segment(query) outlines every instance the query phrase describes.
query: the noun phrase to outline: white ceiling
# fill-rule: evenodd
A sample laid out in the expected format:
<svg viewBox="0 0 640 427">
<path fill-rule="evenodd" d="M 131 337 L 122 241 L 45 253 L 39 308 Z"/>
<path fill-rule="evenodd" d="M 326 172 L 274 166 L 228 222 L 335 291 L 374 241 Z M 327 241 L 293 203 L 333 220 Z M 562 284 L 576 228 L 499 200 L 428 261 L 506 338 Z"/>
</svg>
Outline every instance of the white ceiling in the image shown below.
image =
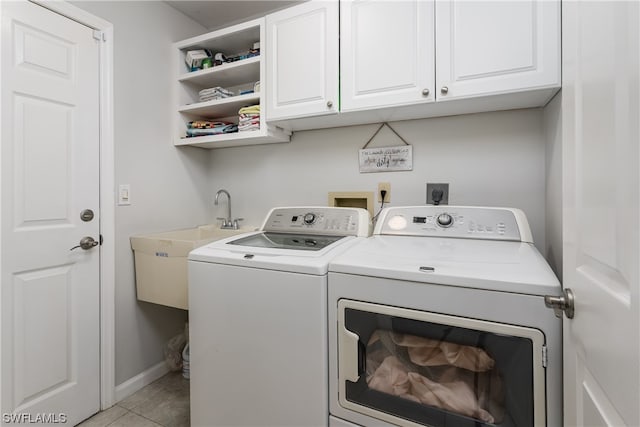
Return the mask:
<svg viewBox="0 0 640 427">
<path fill-rule="evenodd" d="M 202 0 L 198 1 L 182 0 L 176 0 L 165 2 L 202 25 L 209 29 L 216 29 L 245 21 L 251 19 L 263 16 L 273 11 L 289 7 L 305 0 Z"/>
</svg>

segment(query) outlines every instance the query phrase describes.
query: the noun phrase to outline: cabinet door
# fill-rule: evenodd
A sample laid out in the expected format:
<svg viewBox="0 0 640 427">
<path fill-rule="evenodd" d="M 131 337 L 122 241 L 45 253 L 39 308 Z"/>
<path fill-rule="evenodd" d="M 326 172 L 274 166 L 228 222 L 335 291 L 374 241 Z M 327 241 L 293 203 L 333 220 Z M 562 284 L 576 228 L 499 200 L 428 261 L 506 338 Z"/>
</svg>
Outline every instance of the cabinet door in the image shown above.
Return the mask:
<svg viewBox="0 0 640 427">
<path fill-rule="evenodd" d="M 275 120 L 337 113 L 339 108 L 338 101 L 339 26 L 338 17 L 338 3 L 334 1 L 312 1 L 271 14 L 266 17 L 267 37 L 267 83 L 266 88 L 267 104 L 267 120 Z"/>
<path fill-rule="evenodd" d="M 560 87 L 560 2 L 555 0 L 483 1 L 469 1 L 450 0 L 436 2 L 436 74 L 437 78 L 436 93 L 438 101 L 444 100 L 555 87 Z"/>
<path fill-rule="evenodd" d="M 433 101 L 434 73 L 434 1 L 414 0 L 388 1 L 366 0 L 347 0 L 341 2 L 340 16 L 341 34 L 340 46 L 341 58 L 341 111 L 357 110 Z"/>
</svg>

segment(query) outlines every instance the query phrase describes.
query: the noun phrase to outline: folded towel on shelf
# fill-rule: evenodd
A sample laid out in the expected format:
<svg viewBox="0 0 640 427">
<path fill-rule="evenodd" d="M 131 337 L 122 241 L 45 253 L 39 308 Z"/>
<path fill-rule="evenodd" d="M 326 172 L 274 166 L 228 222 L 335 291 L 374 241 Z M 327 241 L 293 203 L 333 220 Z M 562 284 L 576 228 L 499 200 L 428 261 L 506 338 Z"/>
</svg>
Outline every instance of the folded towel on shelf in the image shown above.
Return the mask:
<svg viewBox="0 0 640 427">
<path fill-rule="evenodd" d="M 192 137 L 210 135 L 215 135 L 238 132 L 238 125 L 229 122 L 213 121 L 199 120 L 197 121 L 192 121 L 187 124 L 186 137 Z"/>
<path fill-rule="evenodd" d="M 240 114 L 260 114 L 260 105 L 258 104 L 256 105 L 246 106 L 241 108 L 238 112 Z"/>
<path fill-rule="evenodd" d="M 230 122 L 220 121 L 196 120 L 187 123 L 187 128 L 192 129 L 210 129 L 214 128 L 221 127 L 232 124 L 234 124 Z"/>
<path fill-rule="evenodd" d="M 259 124 L 254 124 L 252 125 L 244 125 L 238 126 L 238 131 L 240 132 L 253 131 L 261 129 Z"/>
<path fill-rule="evenodd" d="M 201 102 L 205 102 L 205 101 L 222 99 L 234 96 L 233 92 L 227 89 L 220 87 L 215 87 L 211 88 L 207 88 L 199 91 L 199 98 Z"/>
<path fill-rule="evenodd" d="M 239 115 L 238 128 L 239 132 L 251 131 L 260 130 L 260 105 L 253 105 L 244 107 L 239 110 Z"/>
</svg>

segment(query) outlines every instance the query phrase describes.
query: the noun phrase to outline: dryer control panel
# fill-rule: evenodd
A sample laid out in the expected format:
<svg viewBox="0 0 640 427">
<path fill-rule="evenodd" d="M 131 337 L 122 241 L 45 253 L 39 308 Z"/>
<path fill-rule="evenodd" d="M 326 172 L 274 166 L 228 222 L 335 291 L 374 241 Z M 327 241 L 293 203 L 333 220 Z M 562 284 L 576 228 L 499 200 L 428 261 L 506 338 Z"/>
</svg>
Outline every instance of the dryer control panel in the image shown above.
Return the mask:
<svg viewBox="0 0 640 427">
<path fill-rule="evenodd" d="M 509 241 L 517 241 L 534 243 L 528 222 L 524 213 L 520 209 L 502 208 L 449 206 L 428 206 L 402 207 L 390 207 L 382 211 L 373 234 L 463 238 L 470 239 L 485 239 Z"/>
<path fill-rule="evenodd" d="M 301 233 L 322 235 L 366 237 L 370 235 L 369 229 L 370 219 L 368 211 L 357 208 L 319 207 L 279 207 L 271 210 L 261 228 L 261 231 L 287 233 Z"/>
</svg>

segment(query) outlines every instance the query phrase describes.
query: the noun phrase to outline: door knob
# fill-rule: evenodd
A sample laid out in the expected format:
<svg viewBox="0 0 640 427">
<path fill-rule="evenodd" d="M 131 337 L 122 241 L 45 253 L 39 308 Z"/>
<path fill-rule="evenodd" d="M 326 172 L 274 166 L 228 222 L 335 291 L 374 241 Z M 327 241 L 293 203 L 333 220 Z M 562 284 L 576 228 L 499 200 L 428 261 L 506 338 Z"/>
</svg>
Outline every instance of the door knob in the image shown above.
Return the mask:
<svg viewBox="0 0 640 427">
<path fill-rule="evenodd" d="M 448 89 L 449 90 L 447 86 L 443 86 L 441 89 L 441 92 L 443 95 L 448 93 Z"/>
<path fill-rule="evenodd" d="M 90 236 L 86 236 L 81 239 L 78 245 L 71 248 L 70 251 L 80 248 L 84 250 L 87 250 L 99 245 L 99 242 L 95 240 L 91 237 Z"/>
<path fill-rule="evenodd" d="M 567 288 L 568 289 L 563 290 L 563 295 L 559 296 L 554 296 L 548 295 L 544 296 L 544 300 L 546 307 L 553 308 L 555 314 L 557 318 L 562 318 L 563 311 L 568 319 L 572 319 L 574 316 L 574 295 L 571 289 Z"/>
<path fill-rule="evenodd" d="M 333 104 L 333 103 L 330 99 L 326 104 L 328 108 L 332 108 Z"/>
<path fill-rule="evenodd" d="M 424 96 L 428 96 L 430 92 L 428 88 L 426 88 L 422 90 L 422 95 Z"/>
</svg>

